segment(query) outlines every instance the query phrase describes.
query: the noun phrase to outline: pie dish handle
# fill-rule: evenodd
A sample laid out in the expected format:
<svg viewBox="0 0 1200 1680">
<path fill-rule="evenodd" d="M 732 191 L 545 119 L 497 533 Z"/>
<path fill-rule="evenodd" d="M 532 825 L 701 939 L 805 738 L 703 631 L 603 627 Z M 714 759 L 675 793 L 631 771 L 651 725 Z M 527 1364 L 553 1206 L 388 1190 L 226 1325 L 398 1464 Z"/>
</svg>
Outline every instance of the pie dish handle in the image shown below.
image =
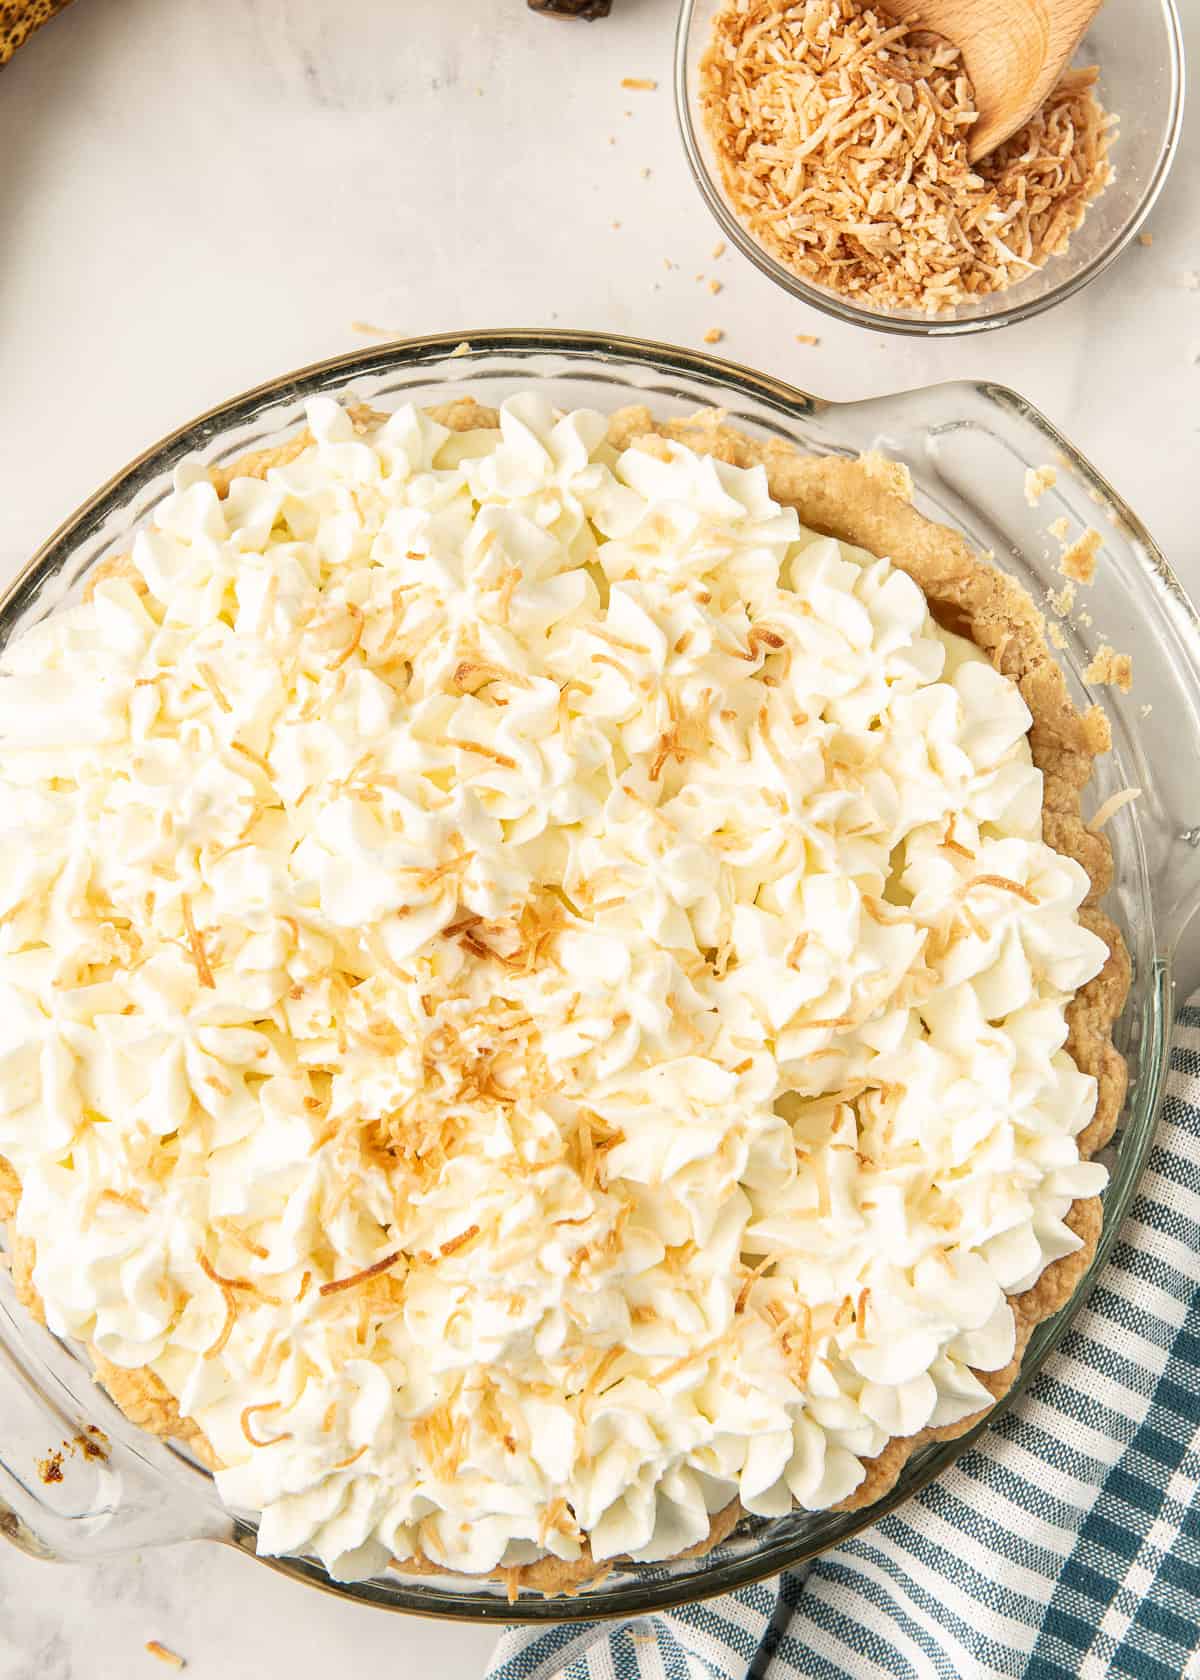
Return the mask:
<svg viewBox="0 0 1200 1680">
<path fill-rule="evenodd" d="M 130 1425 L 95 1384 L 81 1359 L 43 1328 L 31 1325 L 16 1302 L 8 1276 L 0 1276 L 0 1534 L 33 1557 L 57 1561 L 84 1561 L 187 1539 L 231 1537 L 234 1522 L 221 1508 L 207 1476 L 172 1449 Z"/>
</svg>

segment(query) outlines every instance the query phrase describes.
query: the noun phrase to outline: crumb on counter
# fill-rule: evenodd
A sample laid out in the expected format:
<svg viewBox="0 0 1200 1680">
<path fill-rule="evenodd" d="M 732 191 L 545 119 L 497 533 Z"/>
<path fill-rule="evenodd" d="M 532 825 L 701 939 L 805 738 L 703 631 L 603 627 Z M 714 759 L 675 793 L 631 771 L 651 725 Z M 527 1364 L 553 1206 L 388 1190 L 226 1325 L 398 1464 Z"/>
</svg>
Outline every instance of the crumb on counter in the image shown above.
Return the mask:
<svg viewBox="0 0 1200 1680">
<path fill-rule="evenodd" d="M 146 1652 L 168 1666 L 178 1669 L 182 1669 L 186 1666 L 185 1659 L 177 1653 L 157 1640 L 148 1640 L 145 1645 Z"/>
<path fill-rule="evenodd" d="M 1154 242 L 1154 237 L 1152 233 L 1148 232 L 1143 232 L 1138 235 L 1138 243 L 1142 246 L 1148 248 L 1152 247 Z"/>
<path fill-rule="evenodd" d="M 1024 480 L 1024 494 L 1029 507 L 1036 507 L 1047 490 L 1053 487 L 1057 481 L 1057 469 L 1051 465 L 1044 465 L 1039 467 L 1027 469 Z"/>
<path fill-rule="evenodd" d="M 718 294 L 722 289 L 722 282 L 715 279 L 710 279 L 708 283 L 710 293 L 714 295 Z"/>
<path fill-rule="evenodd" d="M 794 336 L 797 343 L 804 346 L 817 346 L 820 342 L 818 335 L 807 333 L 799 333 Z"/>
<path fill-rule="evenodd" d="M 71 1449 L 80 1451 L 87 1458 L 93 1461 L 107 1462 L 110 1455 L 110 1444 L 108 1436 L 97 1426 L 88 1424 L 85 1433 L 75 1435 L 70 1444 Z"/>
<path fill-rule="evenodd" d="M 726 249 L 726 245 L 723 240 L 717 242 L 712 251 L 711 255 L 714 260 L 719 259 L 724 253 Z"/>
<path fill-rule="evenodd" d="M 46 1457 L 37 1461 L 37 1466 L 40 1478 L 44 1485 L 49 1486 L 56 1483 L 61 1483 L 64 1479 L 63 1472 L 64 1454 L 60 1451 L 49 1452 Z"/>
<path fill-rule="evenodd" d="M 724 337 L 724 330 L 715 327 L 707 330 L 703 336 L 703 341 L 707 344 L 715 344 L 721 342 Z"/>
<path fill-rule="evenodd" d="M 655 91 L 659 85 L 656 79 L 636 77 L 623 77 L 621 83 L 622 88 L 632 91 Z"/>
<path fill-rule="evenodd" d="M 1133 675 L 1131 655 L 1118 653 L 1106 642 L 1098 650 L 1083 674 L 1084 682 L 1099 686 L 1114 686 L 1122 693 L 1128 693 L 1132 685 Z"/>
<path fill-rule="evenodd" d="M 1081 536 L 1063 550 L 1059 564 L 1059 571 L 1065 577 L 1083 585 L 1090 585 L 1094 580 L 1097 555 L 1102 543 L 1101 535 L 1096 529 L 1088 527 Z"/>
</svg>

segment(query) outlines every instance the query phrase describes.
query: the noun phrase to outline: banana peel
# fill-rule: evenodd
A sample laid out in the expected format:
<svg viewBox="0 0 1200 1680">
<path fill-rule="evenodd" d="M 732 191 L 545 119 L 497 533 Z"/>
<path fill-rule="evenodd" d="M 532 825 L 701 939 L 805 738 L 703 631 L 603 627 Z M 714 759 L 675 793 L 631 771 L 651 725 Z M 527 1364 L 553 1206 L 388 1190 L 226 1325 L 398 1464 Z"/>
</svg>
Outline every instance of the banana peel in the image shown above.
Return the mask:
<svg viewBox="0 0 1200 1680">
<path fill-rule="evenodd" d="M 0 67 L 3 67 L 32 33 L 68 4 L 70 0 L 0 0 Z"/>
</svg>

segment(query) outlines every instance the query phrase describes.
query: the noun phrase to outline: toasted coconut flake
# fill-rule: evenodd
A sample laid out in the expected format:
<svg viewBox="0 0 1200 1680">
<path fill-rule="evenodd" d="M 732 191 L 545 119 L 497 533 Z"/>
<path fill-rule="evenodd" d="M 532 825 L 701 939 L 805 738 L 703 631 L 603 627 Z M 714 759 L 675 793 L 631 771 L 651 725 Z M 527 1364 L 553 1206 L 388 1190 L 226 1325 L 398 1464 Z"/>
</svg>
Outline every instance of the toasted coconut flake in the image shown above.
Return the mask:
<svg viewBox="0 0 1200 1680">
<path fill-rule="evenodd" d="M 472 1224 L 456 1236 L 441 1244 L 438 1251 L 443 1258 L 452 1255 L 465 1246 L 480 1234 L 480 1225 Z"/>
<path fill-rule="evenodd" d="M 242 1410 L 239 1421 L 243 1435 L 252 1447 L 264 1449 L 294 1438 L 292 1432 L 287 1431 L 273 1437 L 263 1439 L 255 1435 L 250 1426 L 250 1420 L 255 1414 L 271 1412 L 280 1408 L 282 1403 L 276 1401 L 267 1403 L 249 1405 Z"/>
<path fill-rule="evenodd" d="M 487 758 L 504 768 L 516 770 L 518 766 L 515 759 L 486 744 L 467 739 L 453 738 L 440 738 L 437 744 Z"/>
<path fill-rule="evenodd" d="M 955 836 L 955 812 L 948 816 L 941 844 L 944 849 L 949 850 L 970 861 L 975 861 L 976 854 L 972 851 L 958 842 Z"/>
<path fill-rule="evenodd" d="M 240 742 L 232 741 L 229 748 L 253 764 L 270 780 L 273 774 L 270 766 L 262 756 Z"/>
<path fill-rule="evenodd" d="M 745 1308 L 754 1284 L 772 1265 L 776 1264 L 780 1256 L 774 1253 L 769 1253 L 748 1274 L 744 1280 L 735 1301 L 734 1310 L 735 1315 L 741 1314 Z"/>
<path fill-rule="evenodd" d="M 501 682 L 527 690 L 532 686 L 528 678 L 494 663 L 480 659 L 463 659 L 455 669 L 450 679 L 450 687 L 461 694 L 474 693 L 491 682 Z"/>
<path fill-rule="evenodd" d="M 799 969 L 801 959 L 810 937 L 808 931 L 802 931 L 795 938 L 789 950 L 786 961 L 789 968 Z"/>
<path fill-rule="evenodd" d="M 345 603 L 345 612 L 351 616 L 353 623 L 353 632 L 347 645 L 343 650 L 329 665 L 329 670 L 338 670 L 346 664 L 360 644 L 364 627 L 364 616 L 360 608 L 352 603 Z"/>
<path fill-rule="evenodd" d="M 1012 893 L 1036 908 L 1040 902 L 1028 887 L 1000 875 L 982 874 L 971 878 L 957 889 L 955 896 L 960 899 L 979 887 L 988 887 Z"/>
<path fill-rule="evenodd" d="M 961 907 L 960 913 L 976 937 L 983 943 L 987 943 L 990 937 L 989 931 L 972 909 L 969 904 L 964 902 Z"/>
<path fill-rule="evenodd" d="M 210 666 L 203 662 L 197 661 L 196 668 L 203 681 L 213 695 L 220 709 L 227 714 L 232 712 L 232 706 Z"/>
<path fill-rule="evenodd" d="M 1106 798 L 1086 825 L 1090 832 L 1097 833 L 1108 823 L 1115 814 L 1129 804 L 1141 797 L 1143 790 L 1139 787 L 1132 787 L 1115 792 Z"/>
<path fill-rule="evenodd" d="M 122 1192 L 106 1188 L 98 1193 L 95 1199 L 97 1206 L 107 1203 L 115 1204 L 144 1215 L 149 1211 L 140 1193 L 134 1191 Z"/>
<path fill-rule="evenodd" d="M 357 1272 L 340 1279 L 332 1280 L 321 1285 L 319 1289 L 320 1296 L 326 1297 L 357 1286 L 387 1272 L 404 1257 L 404 1249 L 397 1249 L 373 1264 Z"/>
<path fill-rule="evenodd" d="M 601 1384 L 612 1368 L 622 1356 L 625 1350 L 619 1346 L 612 1346 L 604 1353 L 590 1374 L 582 1391 L 582 1398 L 587 1399 L 595 1395 L 599 1390 Z"/>
<path fill-rule="evenodd" d="M 232 1218 L 215 1217 L 210 1222 L 214 1228 L 257 1258 L 264 1260 L 269 1257 L 268 1249 L 249 1238 Z"/>
<path fill-rule="evenodd" d="M 716 1352 L 727 1343 L 728 1335 L 723 1335 L 692 1349 L 662 1369 L 655 1372 L 652 1380 L 656 1386 L 668 1380 L 694 1364 L 708 1360 Z"/>
<path fill-rule="evenodd" d="M 215 980 L 206 953 L 202 938 L 195 926 L 190 897 L 185 893 L 181 898 L 181 905 L 188 947 L 197 971 L 200 984 L 210 989 L 215 989 Z"/>
<path fill-rule="evenodd" d="M 185 1659 L 177 1653 L 157 1640 L 146 1641 L 145 1648 L 146 1652 L 161 1662 L 178 1670 L 182 1669 L 186 1666 Z"/>
<path fill-rule="evenodd" d="M 207 1360 L 217 1357 L 224 1349 L 231 1335 L 236 1319 L 236 1305 L 230 1291 L 222 1291 L 225 1308 L 225 1318 L 221 1329 L 214 1341 L 204 1350 L 203 1358 Z"/>
</svg>

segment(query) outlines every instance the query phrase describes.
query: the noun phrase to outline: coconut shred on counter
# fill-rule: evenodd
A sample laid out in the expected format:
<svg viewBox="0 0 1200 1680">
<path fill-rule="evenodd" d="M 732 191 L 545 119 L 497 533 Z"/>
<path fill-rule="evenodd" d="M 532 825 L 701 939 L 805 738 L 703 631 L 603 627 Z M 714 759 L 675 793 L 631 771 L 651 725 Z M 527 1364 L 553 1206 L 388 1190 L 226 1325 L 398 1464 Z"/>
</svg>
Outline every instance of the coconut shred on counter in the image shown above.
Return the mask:
<svg viewBox="0 0 1200 1680">
<path fill-rule="evenodd" d="M 843 1501 L 888 1439 L 962 1419 L 992 1399 L 976 1372 L 1004 1367 L 1015 1347 L 1011 1294 L 1080 1244 L 1063 1217 L 1106 1176 L 1076 1149 L 1097 1092 L 1065 1052 L 1065 1006 L 1107 953 L 1077 919 L 1088 876 L 1040 840 L 1042 794 L 1020 693 L 968 643 L 934 624 L 918 586 L 886 560 L 813 533 L 770 497 L 766 477 L 672 445 L 617 452 L 602 416 L 519 395 L 491 426 L 454 434 L 410 406 L 361 431 L 332 400 L 308 405 L 309 444 L 224 495 L 193 466 L 91 593 L 10 644 L 0 668 L 0 1148 L 22 1185 L 15 1232 L 37 1250 L 32 1279 L 51 1328 L 169 1392 L 206 1441 L 226 1503 L 260 1513 L 260 1551 L 313 1553 L 344 1579 L 414 1556 L 471 1573 L 540 1556 L 661 1559 L 702 1540 L 725 1503 L 770 1515 Z"/>
</svg>

